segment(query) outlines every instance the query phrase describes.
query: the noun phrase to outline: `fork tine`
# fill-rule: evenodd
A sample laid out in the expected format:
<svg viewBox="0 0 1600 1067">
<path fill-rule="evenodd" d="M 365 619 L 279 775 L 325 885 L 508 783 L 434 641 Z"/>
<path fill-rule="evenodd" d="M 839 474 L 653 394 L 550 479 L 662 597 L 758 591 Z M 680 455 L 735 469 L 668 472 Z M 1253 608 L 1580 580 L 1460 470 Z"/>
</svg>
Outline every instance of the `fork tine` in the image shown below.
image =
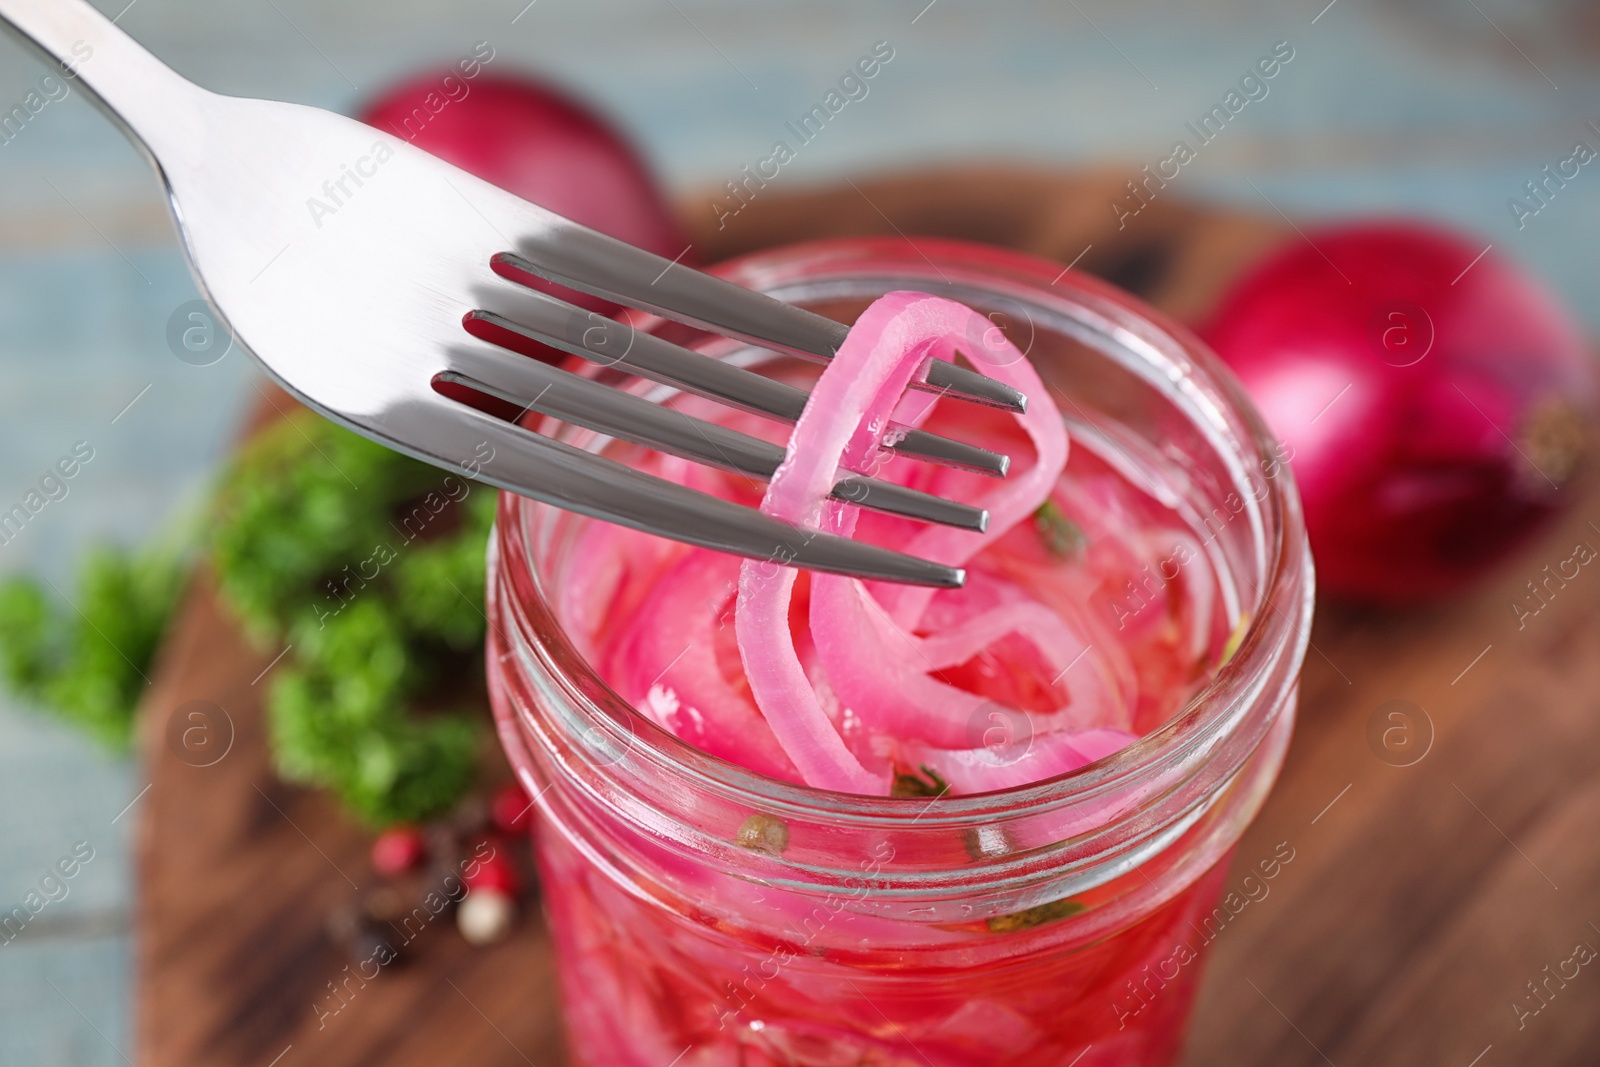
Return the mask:
<svg viewBox="0 0 1600 1067">
<path fill-rule="evenodd" d="M 764 479 L 769 478 L 782 461 L 785 452 L 777 445 L 704 420 L 532 359 L 510 355 L 490 348 L 464 344 L 452 346 L 447 353 L 448 371 L 440 377 L 456 380 L 532 411 L 699 462 Z"/>
<path fill-rule="evenodd" d="M 514 318 L 492 310 L 475 310 L 467 316 L 469 323 L 481 323 L 558 348 L 601 366 L 621 366 L 640 376 L 702 396 L 748 412 L 790 422 L 798 420 L 808 396 L 804 390 L 674 344 L 594 312 L 589 312 L 533 290 L 515 294 L 519 299 Z"/>
<path fill-rule="evenodd" d="M 1009 470 L 1009 457 L 971 444 L 929 433 L 921 429 L 899 427 L 891 423 L 887 430 L 886 446 L 900 454 L 909 455 L 928 462 L 1000 478 L 1005 478 Z"/>
<path fill-rule="evenodd" d="M 878 580 L 952 588 L 963 585 L 965 571 L 838 536 L 789 526 L 757 511 L 652 476 L 434 395 L 393 403 L 378 420 L 353 427 L 423 461 L 455 468 L 484 482 L 565 509 L 709 549 L 790 565 Z"/>
<path fill-rule="evenodd" d="M 871 510 L 982 533 L 988 529 L 989 515 L 987 510 L 909 488 L 900 484 L 869 477 L 845 477 L 835 485 L 831 495 L 835 499 L 846 501 Z"/>
<path fill-rule="evenodd" d="M 743 368 L 682 347 L 595 312 L 585 310 L 538 291 L 518 288 L 514 291 L 481 292 L 475 295 L 503 310 L 475 310 L 467 315 L 467 324 L 481 324 L 566 351 L 603 366 L 620 365 L 637 374 L 750 412 L 792 423 L 797 420 L 809 395 L 806 391 Z M 902 456 L 1003 478 L 1010 464 L 1005 455 L 918 429 L 899 430 L 891 424 L 884 443 Z M 481 339 L 494 340 L 475 331 Z"/>
<path fill-rule="evenodd" d="M 575 224 L 561 227 L 558 236 L 516 253 L 502 253 L 493 257 L 494 267 L 542 277 L 577 290 L 655 313 L 680 322 L 825 361 L 831 359 L 849 331 L 843 324 L 655 255 Z M 1014 388 L 982 374 L 943 360 L 932 360 L 924 380 L 912 385 L 1021 414 L 1026 410 L 1026 396 Z"/>
<path fill-rule="evenodd" d="M 449 369 L 439 377 L 482 391 L 521 407 L 627 441 L 765 481 L 770 479 L 786 456 L 782 447 L 533 360 L 506 354 L 486 346 L 457 345 L 448 352 Z M 987 511 L 869 477 L 849 476 L 841 479 L 832 491 L 835 498 L 893 514 L 980 531 L 987 527 Z"/>
</svg>

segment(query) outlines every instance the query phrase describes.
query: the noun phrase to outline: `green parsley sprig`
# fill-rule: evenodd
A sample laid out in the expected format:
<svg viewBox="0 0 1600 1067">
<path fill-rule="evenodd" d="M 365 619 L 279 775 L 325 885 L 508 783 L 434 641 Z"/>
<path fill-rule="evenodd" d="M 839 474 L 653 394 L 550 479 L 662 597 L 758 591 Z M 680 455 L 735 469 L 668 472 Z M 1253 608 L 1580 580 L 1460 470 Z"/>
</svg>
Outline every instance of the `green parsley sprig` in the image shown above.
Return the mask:
<svg viewBox="0 0 1600 1067">
<path fill-rule="evenodd" d="M 267 700 L 276 767 L 286 779 L 333 789 L 352 813 L 373 826 L 420 820 L 448 809 L 472 783 L 481 746 L 481 647 L 484 634 L 485 545 L 493 517 L 496 493 L 458 473 L 447 473 L 417 462 L 307 413 L 268 429 L 241 452 L 218 493 L 211 554 L 221 592 L 263 650 L 290 649 L 271 677 Z M 464 707 L 458 696 L 463 688 L 474 696 Z"/>
<path fill-rule="evenodd" d="M 409 459 L 303 411 L 267 429 L 246 445 L 224 473 L 196 542 L 209 557 L 223 598 L 258 648 L 286 653 L 266 681 L 274 764 L 285 779 L 331 789 L 353 815 L 374 826 L 420 820 L 450 809 L 474 780 L 484 741 L 481 652 L 484 633 L 485 548 L 497 498 L 492 489 Z M 97 549 L 85 559 L 69 604 L 33 577 L 17 576 L 0 583 L 0 675 L 17 695 L 76 725 L 115 751 L 128 750 L 137 704 L 195 553 L 163 547 L 131 550 Z"/>
<path fill-rule="evenodd" d="M 147 681 L 147 674 L 188 571 L 182 555 L 163 547 L 132 551 L 108 547 L 94 548 L 81 563 L 74 588 L 63 597 L 34 577 L 14 574 L 0 584 L 0 674 L 13 694 L 84 730 L 113 752 L 126 752 L 130 746 L 136 706 Z"/>
</svg>

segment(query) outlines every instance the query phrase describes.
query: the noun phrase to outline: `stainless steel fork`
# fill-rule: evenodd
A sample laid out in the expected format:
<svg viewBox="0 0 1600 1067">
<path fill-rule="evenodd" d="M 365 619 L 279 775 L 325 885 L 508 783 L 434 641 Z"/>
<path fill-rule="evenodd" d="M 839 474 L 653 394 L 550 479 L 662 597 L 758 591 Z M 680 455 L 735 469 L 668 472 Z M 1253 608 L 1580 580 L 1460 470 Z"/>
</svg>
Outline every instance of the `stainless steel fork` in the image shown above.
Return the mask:
<svg viewBox="0 0 1600 1067">
<path fill-rule="evenodd" d="M 239 342 L 283 386 L 320 413 L 398 451 L 556 506 L 711 549 L 863 577 L 941 586 L 961 585 L 962 570 L 846 539 L 791 527 L 747 508 L 681 487 L 443 396 L 438 385 L 452 383 L 609 436 L 760 478 L 770 478 L 784 455 L 779 447 L 509 351 L 505 342 L 533 340 L 743 409 L 793 422 L 806 400 L 804 391 L 667 342 L 518 283 L 536 277 L 776 350 L 821 360 L 832 358 L 847 327 L 609 238 L 519 198 L 375 129 L 313 107 L 216 95 L 176 75 L 84 0 L 0 0 L 0 19 L 62 66 L 146 152 L 165 184 L 197 281 Z M 917 519 L 982 529 L 983 511 L 869 477 L 843 474 L 834 496 Z M 934 360 L 917 386 L 1020 412 L 1026 398 L 999 382 L 950 362 Z M 899 454 L 1004 476 L 1006 457 L 922 431 L 890 434 Z"/>
</svg>

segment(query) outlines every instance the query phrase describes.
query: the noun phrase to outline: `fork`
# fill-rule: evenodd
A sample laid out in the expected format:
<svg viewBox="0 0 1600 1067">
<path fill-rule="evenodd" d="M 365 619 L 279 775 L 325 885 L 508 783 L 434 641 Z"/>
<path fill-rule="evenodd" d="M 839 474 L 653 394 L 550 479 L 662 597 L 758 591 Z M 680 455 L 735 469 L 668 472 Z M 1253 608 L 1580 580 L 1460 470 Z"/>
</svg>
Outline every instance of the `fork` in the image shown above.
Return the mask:
<svg viewBox="0 0 1600 1067">
<path fill-rule="evenodd" d="M 532 341 L 749 412 L 793 423 L 806 402 L 806 391 L 683 347 L 529 287 L 540 279 L 782 353 L 827 361 L 848 332 L 842 324 L 612 239 L 514 196 L 381 131 L 317 108 L 214 94 L 180 77 L 84 0 L 0 0 L 0 18 L 76 80 L 147 155 L 163 180 L 196 281 L 237 342 L 294 396 L 328 418 L 400 452 L 554 506 L 714 550 L 866 578 L 943 587 L 962 585 L 963 570 L 837 536 L 790 526 L 749 508 L 665 480 L 462 402 L 461 388 L 609 437 L 760 479 L 769 479 L 784 458 L 782 447 L 517 353 Z M 833 497 L 911 518 L 981 531 L 988 515 L 977 508 L 867 476 L 843 473 Z M 1007 457 L 918 429 L 891 428 L 884 440 L 900 455 L 1004 477 Z M 1027 399 L 1012 388 L 953 362 L 932 359 L 916 387 L 1020 413 Z"/>
</svg>

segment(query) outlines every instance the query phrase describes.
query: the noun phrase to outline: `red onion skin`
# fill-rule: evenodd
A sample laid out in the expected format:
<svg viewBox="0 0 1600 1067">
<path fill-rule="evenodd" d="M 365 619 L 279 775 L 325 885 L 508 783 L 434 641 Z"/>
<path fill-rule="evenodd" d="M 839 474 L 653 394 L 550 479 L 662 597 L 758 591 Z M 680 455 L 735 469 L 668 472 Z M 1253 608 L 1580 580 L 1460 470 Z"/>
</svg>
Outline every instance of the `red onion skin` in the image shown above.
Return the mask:
<svg viewBox="0 0 1600 1067">
<path fill-rule="evenodd" d="M 1510 553 L 1573 500 L 1573 477 L 1589 447 L 1596 402 L 1592 359 L 1580 331 L 1549 293 L 1515 266 L 1479 242 L 1412 222 L 1372 222 L 1313 231 L 1260 264 L 1230 290 L 1202 334 L 1240 378 L 1284 444 L 1300 488 L 1321 592 L 1348 599 L 1389 604 L 1415 603 L 1453 593 Z"/>
<path fill-rule="evenodd" d="M 601 117 L 558 90 L 526 76 L 486 71 L 469 80 L 449 68 L 417 76 L 392 88 L 367 107 L 358 118 L 513 193 L 592 228 L 672 259 L 682 253 L 686 243 L 653 177 L 632 145 Z M 446 78 L 459 97 L 463 85 L 467 94 L 454 101 L 445 95 Z M 440 110 L 430 114 L 423 103 L 431 94 Z M 420 107 L 429 120 L 420 124 L 413 114 Z"/>
</svg>

